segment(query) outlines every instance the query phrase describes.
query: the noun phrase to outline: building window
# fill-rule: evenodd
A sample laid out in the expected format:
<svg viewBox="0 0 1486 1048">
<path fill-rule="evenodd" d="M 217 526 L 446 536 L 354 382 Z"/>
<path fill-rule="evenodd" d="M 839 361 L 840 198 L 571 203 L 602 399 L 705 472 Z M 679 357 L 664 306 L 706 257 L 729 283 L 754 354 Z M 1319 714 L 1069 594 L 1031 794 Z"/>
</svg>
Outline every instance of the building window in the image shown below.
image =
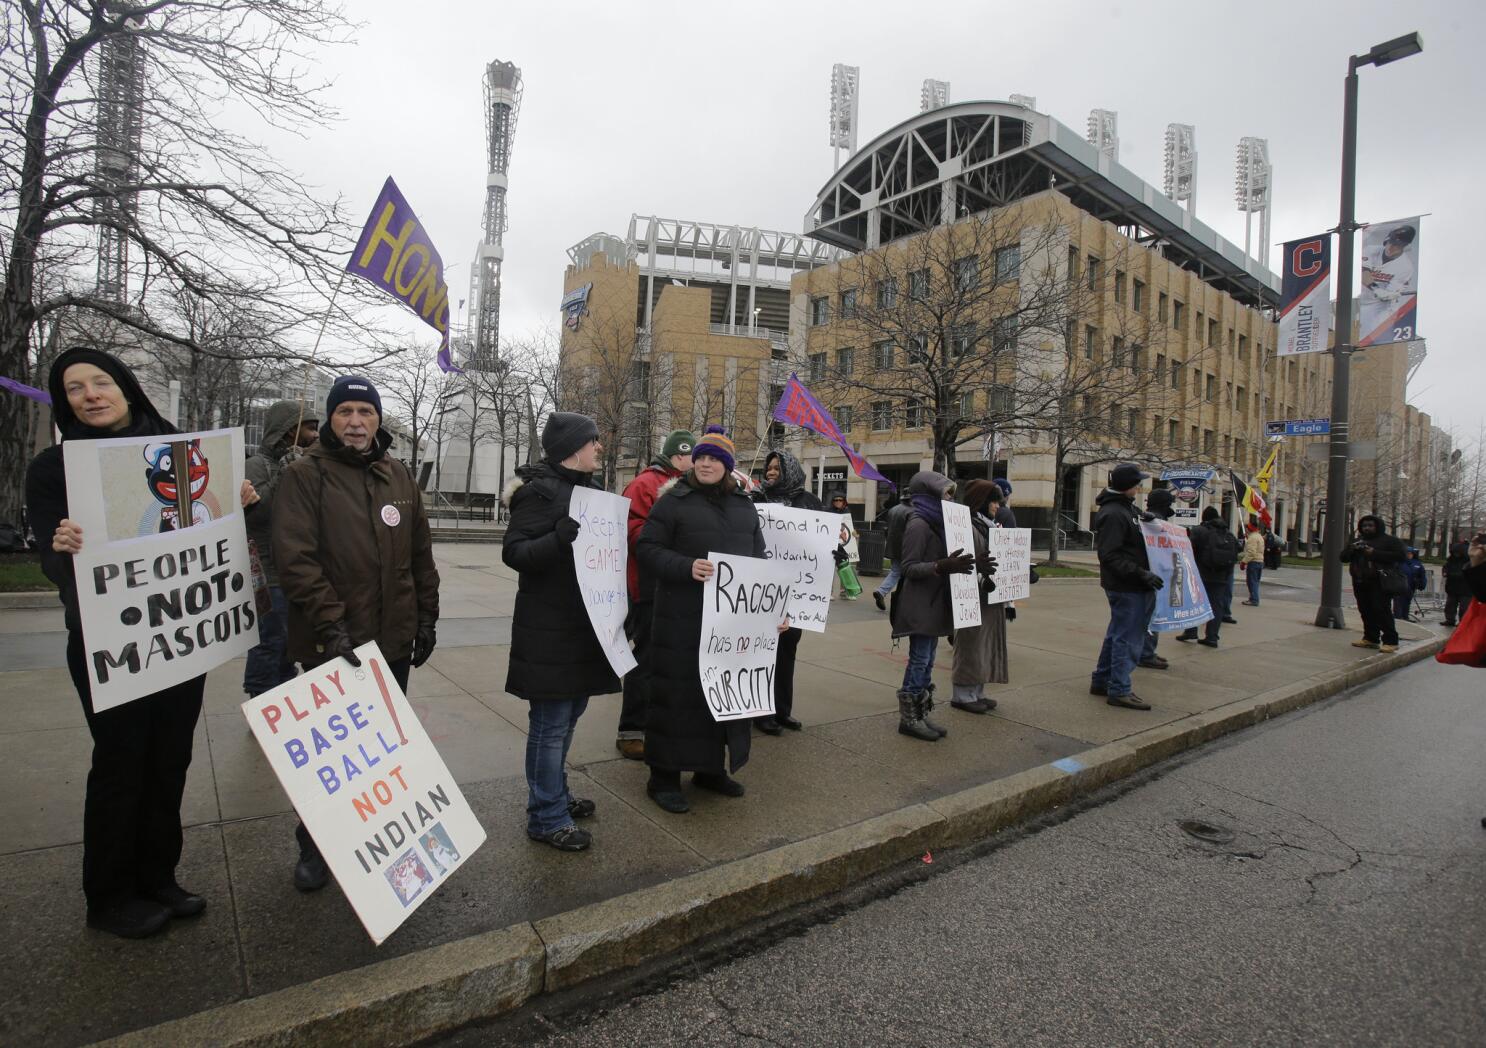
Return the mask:
<svg viewBox="0 0 1486 1048">
<path fill-rule="evenodd" d="M 920 428 L 923 424 L 923 412 L 921 402 L 916 398 L 910 398 L 906 401 L 905 410 L 905 427 L 911 429 Z"/>
<path fill-rule="evenodd" d="M 970 353 L 976 343 L 976 330 L 974 326 L 961 326 L 953 330 L 951 336 L 951 352 L 953 356 L 960 357 Z"/>
<path fill-rule="evenodd" d="M 909 335 L 908 344 L 908 359 L 911 364 L 927 364 L 930 359 L 927 336 L 923 334 Z"/>
<path fill-rule="evenodd" d="M 1091 360 L 1095 358 L 1095 354 L 1098 336 L 1097 329 L 1092 326 L 1086 325 L 1085 330 L 1084 357 Z"/>
<path fill-rule="evenodd" d="M 1017 342 L 1019 319 L 1016 315 L 996 319 L 993 324 L 992 339 L 992 348 L 994 353 L 1000 353 L 1015 349 Z"/>
<path fill-rule="evenodd" d="M 1127 410 L 1127 433 L 1133 439 L 1139 439 L 1141 435 L 1141 421 L 1139 411 L 1133 408 Z"/>
<path fill-rule="evenodd" d="M 819 382 L 825 377 L 826 367 L 826 356 L 824 352 L 808 355 L 808 372 L 811 382 Z"/>
<path fill-rule="evenodd" d="M 963 421 L 975 418 L 975 397 L 973 391 L 967 391 L 961 395 L 960 410 L 960 417 Z"/>
<path fill-rule="evenodd" d="M 1236 390 L 1236 407 L 1239 412 L 1246 415 L 1248 412 L 1248 400 L 1246 391 L 1244 386 L 1238 386 Z"/>
<path fill-rule="evenodd" d="M 1085 273 L 1087 290 L 1095 290 L 1098 286 L 1100 261 L 1096 256 L 1088 255 L 1086 261 L 1086 268 Z"/>
<path fill-rule="evenodd" d="M 851 377 L 854 372 L 854 348 L 844 348 L 837 351 L 836 362 L 836 370 L 841 377 Z"/>
<path fill-rule="evenodd" d="M 1142 368 L 1142 348 L 1140 345 L 1131 343 L 1129 354 L 1129 366 L 1132 373 L 1139 373 Z"/>
<path fill-rule="evenodd" d="M 878 370 L 891 370 L 894 366 L 895 346 L 892 341 L 881 341 L 874 344 L 873 353 L 874 367 Z"/>
<path fill-rule="evenodd" d="M 1162 323 L 1166 322 L 1168 318 L 1168 305 L 1169 299 L 1166 293 L 1162 292 L 1158 294 L 1158 311 L 1157 320 Z"/>
<path fill-rule="evenodd" d="M 1154 369 L 1156 379 L 1158 383 L 1165 380 L 1166 375 L 1166 358 L 1164 354 L 1157 354 Z"/>
<path fill-rule="evenodd" d="M 961 292 L 966 292 L 972 290 L 978 285 L 979 273 L 979 260 L 977 256 L 968 256 L 957 260 L 953 263 L 953 267 L 957 289 Z"/>
<path fill-rule="evenodd" d="M 1178 420 L 1172 419 L 1168 423 L 1168 444 L 1175 449 L 1180 442 L 1180 426 Z"/>
<path fill-rule="evenodd" d="M 1124 412 L 1117 402 L 1110 404 L 1109 415 L 1109 421 L 1108 432 L 1112 435 L 1117 435 L 1121 432 L 1124 419 Z"/>
<path fill-rule="evenodd" d="M 871 427 L 873 431 L 886 431 L 892 429 L 892 403 L 888 401 L 876 401 L 871 404 Z"/>
<path fill-rule="evenodd" d="M 1214 402 L 1216 395 L 1216 377 L 1211 374 L 1207 374 L 1205 378 L 1204 399 L 1208 402 Z"/>
<path fill-rule="evenodd" d="M 1112 358 L 1111 362 L 1113 367 L 1118 368 L 1124 367 L 1126 363 L 1126 356 L 1125 343 L 1123 338 L 1119 336 L 1114 336 L 1112 340 Z"/>
<path fill-rule="evenodd" d="M 857 293 L 855 289 L 849 289 L 840 292 L 840 316 L 844 319 L 855 318 L 857 311 L 857 304 L 856 299 Z"/>
<path fill-rule="evenodd" d="M 1233 352 L 1236 346 L 1235 333 L 1234 328 L 1230 327 L 1227 334 L 1227 343 L 1229 351 Z"/>
<path fill-rule="evenodd" d="M 1011 282 L 1019 279 L 1020 263 L 1020 245 L 1013 245 L 998 249 L 995 253 L 995 270 L 997 283 Z"/>
<path fill-rule="evenodd" d="M 1218 319 L 1209 318 L 1208 323 L 1208 343 L 1211 347 L 1219 345 L 1220 329 L 1220 325 Z"/>
<path fill-rule="evenodd" d="M 1185 305 L 1178 300 L 1173 300 L 1172 305 L 1172 328 L 1179 331 L 1184 330 L 1185 316 Z"/>
<path fill-rule="evenodd" d="M 1195 321 L 1194 339 L 1199 342 L 1203 339 L 1205 315 L 1202 311 L 1197 311 Z"/>
<path fill-rule="evenodd" d="M 840 405 L 835 408 L 833 415 L 839 427 L 843 432 L 851 430 L 854 425 L 853 408 L 849 405 Z"/>
<path fill-rule="evenodd" d="M 1182 376 L 1182 362 L 1172 359 L 1170 367 L 1170 388 L 1180 392 Z"/>
<path fill-rule="evenodd" d="M 1077 245 L 1070 245 L 1068 249 L 1068 270 L 1067 275 L 1070 283 L 1077 279 L 1079 258 L 1080 253 Z"/>
<path fill-rule="evenodd" d="M 1238 357 L 1240 361 L 1248 362 L 1248 353 L 1249 341 L 1247 335 L 1238 335 Z"/>
<path fill-rule="evenodd" d="M 1011 416 L 1014 412 L 1015 408 L 1014 389 L 1007 385 L 995 385 L 990 389 L 989 400 L 990 408 L 993 415 L 1003 416 Z"/>
<path fill-rule="evenodd" d="M 1233 407 L 1233 396 L 1234 391 L 1232 382 L 1225 382 L 1225 402 L 1229 407 Z"/>
<path fill-rule="evenodd" d="M 1114 298 L 1117 303 L 1123 303 L 1125 295 L 1126 279 L 1126 274 L 1120 270 L 1115 270 L 1114 293 Z"/>
<path fill-rule="evenodd" d="M 648 400 L 650 396 L 650 365 L 649 361 L 635 360 L 632 365 L 632 399 L 641 400 Z"/>
<path fill-rule="evenodd" d="M 1216 453 L 1216 436 L 1213 430 L 1203 430 L 1203 453 L 1210 458 L 1214 457 Z"/>
<path fill-rule="evenodd" d="M 1133 285 L 1132 309 L 1138 312 L 1143 312 L 1145 305 L 1145 297 L 1146 285 L 1138 279 L 1134 279 Z"/>
<path fill-rule="evenodd" d="M 828 323 L 828 298 L 821 296 L 810 300 L 810 326 L 819 326 Z"/>
<path fill-rule="evenodd" d="M 929 290 L 929 272 L 926 268 L 909 272 L 909 295 L 912 300 L 922 302 L 928 298 Z"/>
<path fill-rule="evenodd" d="M 887 309 L 895 308 L 898 291 L 897 279 L 889 278 L 878 282 L 876 286 L 876 300 L 878 308 Z"/>
</svg>

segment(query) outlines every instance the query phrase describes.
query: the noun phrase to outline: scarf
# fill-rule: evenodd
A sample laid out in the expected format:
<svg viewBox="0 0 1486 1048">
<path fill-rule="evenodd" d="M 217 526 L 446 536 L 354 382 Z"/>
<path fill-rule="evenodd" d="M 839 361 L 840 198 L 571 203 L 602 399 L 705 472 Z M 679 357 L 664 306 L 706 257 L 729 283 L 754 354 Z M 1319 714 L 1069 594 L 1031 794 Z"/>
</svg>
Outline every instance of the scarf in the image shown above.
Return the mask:
<svg viewBox="0 0 1486 1048">
<path fill-rule="evenodd" d="M 944 526 L 942 504 L 943 500 L 931 494 L 919 493 L 911 496 L 911 505 L 916 514 L 927 521 L 940 536 L 944 536 Z"/>
</svg>

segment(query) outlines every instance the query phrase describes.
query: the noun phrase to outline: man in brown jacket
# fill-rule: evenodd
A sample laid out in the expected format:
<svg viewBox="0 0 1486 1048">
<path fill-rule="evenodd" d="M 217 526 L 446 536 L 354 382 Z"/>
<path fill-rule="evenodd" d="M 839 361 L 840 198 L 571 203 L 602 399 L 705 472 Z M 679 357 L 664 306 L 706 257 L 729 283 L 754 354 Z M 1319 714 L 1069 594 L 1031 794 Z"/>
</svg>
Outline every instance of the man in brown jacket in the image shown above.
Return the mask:
<svg viewBox="0 0 1486 1048">
<path fill-rule="evenodd" d="M 410 668 L 422 665 L 435 648 L 439 577 L 432 554 L 429 525 L 418 487 L 404 464 L 386 455 L 392 436 L 380 426 L 382 408 L 379 393 L 368 378 L 344 375 L 332 385 L 318 444 L 282 471 L 277 489 L 273 517 L 273 549 L 279 580 L 289 606 L 288 655 L 306 669 L 339 656 L 359 667 L 355 647 L 376 640 L 398 685 L 406 692 Z M 314 891 L 326 885 L 330 872 L 302 824 L 296 830 L 301 853 L 293 880 L 300 891 Z"/>
</svg>

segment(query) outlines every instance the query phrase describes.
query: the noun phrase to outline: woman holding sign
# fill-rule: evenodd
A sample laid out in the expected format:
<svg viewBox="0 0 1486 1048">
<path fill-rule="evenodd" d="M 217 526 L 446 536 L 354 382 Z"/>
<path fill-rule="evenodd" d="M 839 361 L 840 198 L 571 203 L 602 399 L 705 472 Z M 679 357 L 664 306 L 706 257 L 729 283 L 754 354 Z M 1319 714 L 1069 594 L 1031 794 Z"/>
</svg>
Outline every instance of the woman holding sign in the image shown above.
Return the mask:
<svg viewBox="0 0 1486 1048">
<path fill-rule="evenodd" d="M 781 504 L 800 509 L 819 511 L 823 508 L 819 499 L 807 489 L 804 469 L 789 451 L 776 450 L 770 452 L 765 461 L 763 488 L 754 496 L 758 501 Z M 797 650 L 803 631 L 792 626 L 780 636 L 777 654 L 777 673 L 775 683 L 775 714 L 754 721 L 760 731 L 773 736 L 781 735 L 783 727 L 797 732 L 803 728 L 802 722 L 792 716 L 793 700 L 793 681 Z"/>
<path fill-rule="evenodd" d="M 69 519 L 65 464 L 60 444 L 42 450 L 29 467 L 26 484 L 27 507 L 35 533 L 42 542 L 41 563 L 45 575 L 57 584 L 68 633 L 66 659 L 94 743 L 84 810 L 83 882 L 88 926 L 127 938 L 143 938 L 159 932 L 174 917 L 192 917 L 204 912 L 206 901 L 178 886 L 174 876 L 182 848 L 180 809 L 205 680 L 204 675 L 95 714 L 79 613 L 73 556 L 82 550 L 83 530 Z M 147 399 L 133 373 L 113 355 L 87 347 L 73 347 L 58 356 L 48 376 L 54 421 L 64 441 L 172 434 L 178 432 Z M 244 506 L 257 499 L 246 482 L 242 494 Z"/>
<path fill-rule="evenodd" d="M 953 662 L 951 707 L 975 714 L 986 714 L 995 708 L 997 701 L 984 695 L 985 683 L 1005 683 L 1009 681 L 1006 630 L 1008 616 L 1014 617 L 1015 611 L 999 603 L 981 606 L 981 625 L 956 630 Z M 983 598 L 995 590 L 993 559 L 989 558 L 989 530 L 998 527 L 995 521 L 1002 506 L 1003 490 L 993 482 L 982 479 L 972 479 L 966 485 L 966 504 L 970 510 L 978 565 L 985 564 L 990 570 L 980 570 L 980 592 Z"/>
<path fill-rule="evenodd" d="M 747 762 L 751 743 L 748 720 L 714 721 L 701 686 L 700 660 L 703 582 L 714 574 L 715 565 L 706 558 L 712 553 L 764 557 L 765 544 L 756 509 L 731 475 L 736 460 L 733 442 L 719 426 L 711 426 L 692 449 L 693 468 L 663 488 L 635 547 L 645 573 L 656 580 L 651 664 L 653 684 L 646 719 L 645 758 L 651 770 L 646 793 L 666 812 L 683 813 L 690 809 L 681 789 L 681 773 L 692 771 L 694 785 L 730 797 L 742 797 L 745 787 L 727 775 Z"/>
</svg>

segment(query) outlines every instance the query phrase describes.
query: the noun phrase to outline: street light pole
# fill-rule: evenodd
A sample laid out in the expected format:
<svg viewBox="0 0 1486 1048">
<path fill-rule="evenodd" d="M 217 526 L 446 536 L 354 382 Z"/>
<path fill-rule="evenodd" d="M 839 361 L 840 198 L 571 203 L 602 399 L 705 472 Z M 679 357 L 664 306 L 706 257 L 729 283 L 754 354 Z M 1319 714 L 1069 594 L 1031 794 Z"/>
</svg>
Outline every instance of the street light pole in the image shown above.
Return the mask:
<svg viewBox="0 0 1486 1048">
<path fill-rule="evenodd" d="M 1339 557 L 1348 539 L 1346 506 L 1348 485 L 1350 365 L 1353 333 L 1353 284 L 1355 217 L 1356 153 L 1359 65 L 1380 65 L 1421 52 L 1423 43 L 1418 33 L 1412 33 L 1373 47 L 1365 56 L 1350 55 L 1345 83 L 1340 204 L 1337 301 L 1333 354 L 1333 380 L 1330 434 L 1330 449 L 1320 602 L 1314 624 L 1319 627 L 1346 628 L 1341 602 L 1342 564 Z"/>
</svg>

